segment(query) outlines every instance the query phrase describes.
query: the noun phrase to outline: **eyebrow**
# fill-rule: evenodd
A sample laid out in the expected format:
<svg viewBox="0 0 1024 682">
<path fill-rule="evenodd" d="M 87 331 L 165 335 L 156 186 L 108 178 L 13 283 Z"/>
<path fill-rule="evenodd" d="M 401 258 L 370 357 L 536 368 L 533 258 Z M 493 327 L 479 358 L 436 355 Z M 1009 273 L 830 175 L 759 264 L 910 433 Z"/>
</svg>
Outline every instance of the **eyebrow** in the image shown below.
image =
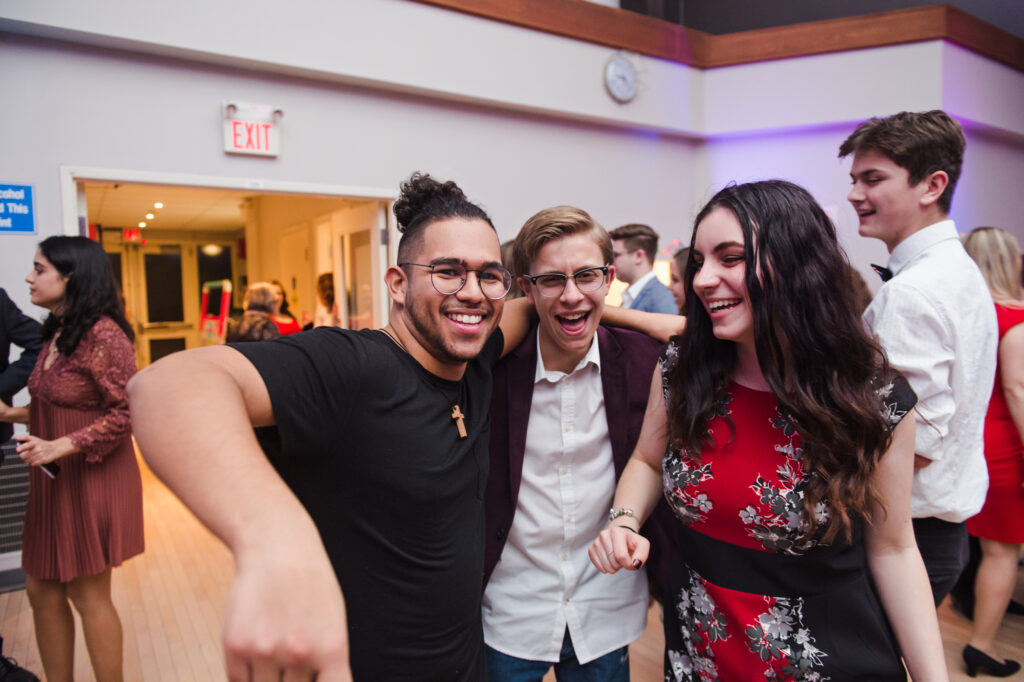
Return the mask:
<svg viewBox="0 0 1024 682">
<path fill-rule="evenodd" d="M 858 173 L 850 172 L 849 174 L 851 178 L 855 179 L 859 176 L 863 176 L 868 175 L 872 173 L 883 173 L 887 172 L 882 169 L 872 167 L 862 170 Z"/>
<path fill-rule="evenodd" d="M 467 264 L 464 260 L 453 257 L 440 257 L 430 262 L 430 266 L 445 265 L 450 265 L 454 264 L 459 265 L 467 269 L 477 269 L 475 268 L 469 268 Z M 494 267 L 504 267 L 500 261 L 490 261 L 481 265 L 479 269 L 486 269 Z"/>
<path fill-rule="evenodd" d="M 744 244 L 740 242 L 734 241 L 727 241 L 719 244 L 715 246 L 712 250 L 713 253 L 717 253 L 728 248 L 734 247 L 738 247 L 743 248 Z M 700 251 L 698 249 L 694 248 L 692 253 L 696 254 L 705 255 Z"/>
<path fill-rule="evenodd" d="M 538 275 L 530 275 L 538 277 L 548 275 L 556 275 L 569 277 L 585 270 L 598 269 L 598 268 L 607 267 L 604 264 L 600 265 L 585 265 L 575 270 L 571 273 L 567 273 L 556 271 L 552 271 L 536 274 Z"/>
</svg>

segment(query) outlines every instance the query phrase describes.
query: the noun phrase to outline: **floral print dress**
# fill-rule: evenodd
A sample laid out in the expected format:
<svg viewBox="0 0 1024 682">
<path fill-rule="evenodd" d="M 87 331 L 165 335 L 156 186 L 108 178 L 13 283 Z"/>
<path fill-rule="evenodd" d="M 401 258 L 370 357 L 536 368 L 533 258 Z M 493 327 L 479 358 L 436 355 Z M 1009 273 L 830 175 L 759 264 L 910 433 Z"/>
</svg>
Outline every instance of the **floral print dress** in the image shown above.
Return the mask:
<svg viewBox="0 0 1024 682">
<path fill-rule="evenodd" d="M 663 458 L 664 497 L 681 523 L 678 548 L 665 606 L 665 682 L 781 680 L 907 680 L 895 640 L 871 582 L 866 561 L 862 523 L 855 526 L 852 542 L 824 545 L 817 536 L 804 540 L 803 492 L 812 473 L 804 469 L 800 437 L 791 418 L 781 412 L 774 394 L 732 384 L 719 394 L 717 415 L 707 423 L 714 443 L 704 448 L 699 463 L 682 450 L 670 449 Z M 915 405 L 916 397 L 901 375 L 879 388 L 880 403 L 893 427 Z M 670 343 L 662 357 L 663 379 L 667 403 L 668 377 L 677 349 Z M 829 504 L 821 503 L 816 511 L 819 524 L 829 520 Z"/>
</svg>

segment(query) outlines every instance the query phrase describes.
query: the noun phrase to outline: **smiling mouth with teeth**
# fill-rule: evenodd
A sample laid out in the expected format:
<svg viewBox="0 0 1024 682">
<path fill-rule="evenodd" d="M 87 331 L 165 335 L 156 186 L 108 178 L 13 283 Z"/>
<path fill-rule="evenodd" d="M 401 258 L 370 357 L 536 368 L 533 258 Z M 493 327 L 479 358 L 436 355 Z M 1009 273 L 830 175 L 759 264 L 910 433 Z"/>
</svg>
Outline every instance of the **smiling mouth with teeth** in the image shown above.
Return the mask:
<svg viewBox="0 0 1024 682">
<path fill-rule="evenodd" d="M 733 300 L 719 301 L 714 301 L 709 303 L 709 309 L 712 313 L 730 309 L 735 307 L 741 303 L 742 299 L 731 299 Z"/>
<path fill-rule="evenodd" d="M 483 314 L 449 314 L 448 317 L 456 322 L 467 324 L 477 324 L 481 322 L 483 318 Z"/>
</svg>

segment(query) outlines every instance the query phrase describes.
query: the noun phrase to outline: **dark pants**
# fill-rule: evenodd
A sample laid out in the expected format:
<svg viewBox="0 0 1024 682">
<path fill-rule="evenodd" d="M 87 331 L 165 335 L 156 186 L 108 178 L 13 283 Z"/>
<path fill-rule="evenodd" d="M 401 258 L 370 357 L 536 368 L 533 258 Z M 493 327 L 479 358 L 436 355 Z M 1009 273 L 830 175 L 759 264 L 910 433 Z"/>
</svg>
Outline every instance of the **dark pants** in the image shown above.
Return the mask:
<svg viewBox="0 0 1024 682">
<path fill-rule="evenodd" d="M 936 607 L 938 607 L 956 583 L 969 558 L 968 536 L 965 522 L 953 523 L 930 517 L 912 519 L 916 539 L 930 582 Z"/>
<path fill-rule="evenodd" d="M 488 646 L 486 648 L 488 678 L 489 682 L 540 682 L 547 672 L 554 666 L 557 682 L 629 682 L 630 674 L 628 647 L 613 651 L 586 664 L 579 664 L 567 628 L 563 641 L 559 662 L 555 663 L 520 659 L 500 652 Z"/>
</svg>

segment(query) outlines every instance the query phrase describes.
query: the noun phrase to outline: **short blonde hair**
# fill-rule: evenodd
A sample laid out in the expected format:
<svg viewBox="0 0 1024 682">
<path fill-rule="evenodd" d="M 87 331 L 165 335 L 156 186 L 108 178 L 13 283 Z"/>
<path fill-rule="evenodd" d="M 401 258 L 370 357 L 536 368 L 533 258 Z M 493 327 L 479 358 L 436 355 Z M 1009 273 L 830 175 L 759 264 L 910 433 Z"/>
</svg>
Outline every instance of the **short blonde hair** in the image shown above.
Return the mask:
<svg viewBox="0 0 1024 682">
<path fill-rule="evenodd" d="M 994 298 L 1022 300 L 1022 286 L 1021 279 L 1022 265 L 1020 248 L 1014 236 L 1004 230 L 993 227 L 979 227 L 971 231 L 964 240 L 964 246 L 970 256 L 977 264 Z"/>
<path fill-rule="evenodd" d="M 606 230 L 584 210 L 569 206 L 556 206 L 539 212 L 527 220 L 514 240 L 512 257 L 513 273 L 518 276 L 527 276 L 533 261 L 547 242 L 580 233 L 588 235 L 601 250 L 605 265 L 612 263 L 612 249 L 611 240 Z"/>
</svg>

